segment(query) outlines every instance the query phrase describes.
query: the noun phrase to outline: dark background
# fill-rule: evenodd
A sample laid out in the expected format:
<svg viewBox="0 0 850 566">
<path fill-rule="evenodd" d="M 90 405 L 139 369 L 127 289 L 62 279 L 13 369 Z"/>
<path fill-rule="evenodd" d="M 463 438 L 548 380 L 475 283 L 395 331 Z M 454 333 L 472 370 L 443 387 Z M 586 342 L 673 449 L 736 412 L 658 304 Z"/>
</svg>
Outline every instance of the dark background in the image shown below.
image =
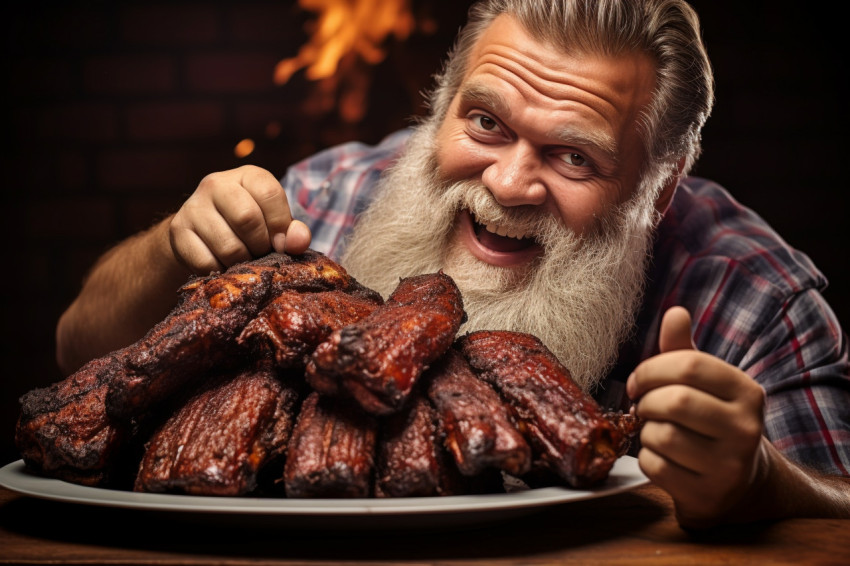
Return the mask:
<svg viewBox="0 0 850 566">
<path fill-rule="evenodd" d="M 462 22 L 468 3 L 442 0 L 414 0 L 413 9 L 423 26 L 404 43 L 388 41 L 388 58 L 371 70 L 367 113 L 361 123 L 345 124 L 337 114 L 316 111 L 314 86 L 299 74 L 283 87 L 271 81 L 276 62 L 295 55 L 307 38 L 303 25 L 315 17 L 299 9 L 293 0 L 246 2 L 123 2 L 15 3 L 5 18 L 3 183 L 2 384 L 0 388 L 0 465 L 19 458 L 12 441 L 20 394 L 61 379 L 54 360 L 54 329 L 58 317 L 78 291 L 82 278 L 98 256 L 115 243 L 175 210 L 205 174 L 253 162 L 281 176 L 288 164 L 320 148 L 352 138 L 374 143 L 421 111 L 421 94 Z M 847 54 L 838 15 L 820 3 L 707 1 L 692 2 L 702 17 L 705 39 L 716 70 L 717 104 L 704 133 L 704 154 L 694 173 L 724 184 L 741 202 L 756 209 L 793 245 L 808 253 L 832 282 L 826 294 L 846 327 L 850 322 L 850 271 L 847 260 L 847 160 Z M 257 141 L 257 150 L 246 158 L 235 158 L 232 148 L 245 137 Z"/>
</svg>

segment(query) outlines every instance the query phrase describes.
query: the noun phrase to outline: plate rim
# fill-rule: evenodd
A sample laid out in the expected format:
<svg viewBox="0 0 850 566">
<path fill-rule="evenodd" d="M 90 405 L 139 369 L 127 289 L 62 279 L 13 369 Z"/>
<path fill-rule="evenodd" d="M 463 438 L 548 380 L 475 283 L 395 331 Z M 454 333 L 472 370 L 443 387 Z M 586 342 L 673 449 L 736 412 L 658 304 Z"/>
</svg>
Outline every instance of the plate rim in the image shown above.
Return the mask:
<svg viewBox="0 0 850 566">
<path fill-rule="evenodd" d="M 616 462 L 605 482 L 595 488 L 582 490 L 558 486 L 536 488 L 508 493 L 424 497 L 374 498 L 345 499 L 201 496 L 180 494 L 143 493 L 85 486 L 35 474 L 27 470 L 22 458 L 0 468 L 0 485 L 17 493 L 42 499 L 88 505 L 159 511 L 296 516 L 360 516 L 463 513 L 526 509 L 606 497 L 634 489 L 649 482 L 632 456 L 622 456 Z"/>
</svg>

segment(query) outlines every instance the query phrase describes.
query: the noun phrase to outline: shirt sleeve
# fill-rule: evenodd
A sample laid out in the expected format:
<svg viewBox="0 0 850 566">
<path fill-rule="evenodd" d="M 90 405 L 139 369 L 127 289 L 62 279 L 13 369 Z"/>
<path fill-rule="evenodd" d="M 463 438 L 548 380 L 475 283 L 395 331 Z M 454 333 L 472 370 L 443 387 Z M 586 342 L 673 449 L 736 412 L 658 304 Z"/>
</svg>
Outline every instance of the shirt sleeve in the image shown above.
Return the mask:
<svg viewBox="0 0 850 566">
<path fill-rule="evenodd" d="M 811 290 L 794 296 L 749 349 L 742 365 L 765 389 L 767 396 L 765 411 L 765 434 L 778 449 L 792 460 L 824 473 L 847 476 L 850 469 L 850 372 L 848 368 L 847 336 L 843 333 L 835 316 L 818 291 Z"/>
<path fill-rule="evenodd" d="M 311 248 L 337 260 L 342 253 L 346 235 L 350 232 L 357 216 L 370 202 L 381 175 L 397 158 L 410 134 L 410 130 L 401 130 L 388 136 L 375 146 L 357 142 L 350 142 L 327 149 L 297 163 L 289 168 L 281 180 L 293 217 L 306 223 L 312 232 Z"/>
</svg>

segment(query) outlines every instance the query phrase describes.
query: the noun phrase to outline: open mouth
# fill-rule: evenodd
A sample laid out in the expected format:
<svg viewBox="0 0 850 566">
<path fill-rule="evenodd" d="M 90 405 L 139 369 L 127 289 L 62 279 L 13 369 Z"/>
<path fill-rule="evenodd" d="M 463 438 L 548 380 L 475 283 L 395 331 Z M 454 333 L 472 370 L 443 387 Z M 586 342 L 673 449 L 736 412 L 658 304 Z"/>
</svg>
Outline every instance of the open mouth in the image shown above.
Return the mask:
<svg viewBox="0 0 850 566">
<path fill-rule="evenodd" d="M 489 224 L 485 225 L 477 221 L 474 215 L 470 215 L 473 223 L 473 229 L 479 241 L 485 246 L 495 251 L 508 252 L 515 252 L 529 247 L 536 244 L 535 240 L 524 233 L 512 228 L 494 224 Z"/>
<path fill-rule="evenodd" d="M 473 255 L 484 262 L 494 265 L 507 267 L 523 263 L 542 253 L 542 248 L 534 238 L 525 233 L 520 233 L 515 228 L 493 224 L 484 224 L 477 221 L 469 211 L 462 211 L 460 220 L 467 246 Z"/>
</svg>

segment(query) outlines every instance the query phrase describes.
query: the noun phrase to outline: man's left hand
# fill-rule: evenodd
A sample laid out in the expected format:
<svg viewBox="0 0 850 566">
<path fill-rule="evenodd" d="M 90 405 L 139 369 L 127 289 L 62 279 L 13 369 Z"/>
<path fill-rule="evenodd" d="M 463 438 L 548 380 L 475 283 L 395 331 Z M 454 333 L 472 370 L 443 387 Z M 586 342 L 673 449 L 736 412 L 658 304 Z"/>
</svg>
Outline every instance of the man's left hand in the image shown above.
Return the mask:
<svg viewBox="0 0 850 566">
<path fill-rule="evenodd" d="M 680 524 L 685 527 L 704 527 L 718 522 L 754 489 L 760 468 L 766 465 L 761 443 L 768 441 L 762 436 L 765 393 L 761 386 L 740 369 L 695 348 L 690 335 L 691 316 L 683 307 L 673 307 L 664 314 L 659 335 L 660 354 L 641 363 L 627 381 L 628 395 L 635 400 L 638 415 L 646 420 L 640 436 L 642 447 L 638 456 L 639 465 L 648 478 L 672 496 Z"/>
</svg>

